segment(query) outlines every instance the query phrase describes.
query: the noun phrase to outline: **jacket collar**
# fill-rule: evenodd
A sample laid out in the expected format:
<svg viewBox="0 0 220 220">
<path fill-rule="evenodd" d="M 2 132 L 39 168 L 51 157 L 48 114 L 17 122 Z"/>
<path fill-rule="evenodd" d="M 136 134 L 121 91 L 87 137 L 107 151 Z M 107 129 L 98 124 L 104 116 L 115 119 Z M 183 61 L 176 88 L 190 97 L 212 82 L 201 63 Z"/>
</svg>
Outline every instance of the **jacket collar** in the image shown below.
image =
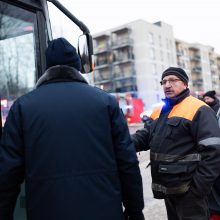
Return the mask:
<svg viewBox="0 0 220 220">
<path fill-rule="evenodd" d="M 73 81 L 76 81 L 88 84 L 87 82 L 81 74 L 74 68 L 69 66 L 63 65 L 58 65 L 56 66 L 50 67 L 50 68 L 46 70 L 46 71 L 39 79 L 36 84 L 36 88 L 44 84 L 46 84 L 54 82 Z"/>
<path fill-rule="evenodd" d="M 165 104 L 162 109 L 162 112 L 166 112 L 170 111 L 173 107 L 175 105 L 179 103 L 184 99 L 190 95 L 190 91 L 188 87 L 187 89 L 186 89 L 176 96 L 172 98 L 167 98 L 163 99 L 163 101 Z"/>
</svg>

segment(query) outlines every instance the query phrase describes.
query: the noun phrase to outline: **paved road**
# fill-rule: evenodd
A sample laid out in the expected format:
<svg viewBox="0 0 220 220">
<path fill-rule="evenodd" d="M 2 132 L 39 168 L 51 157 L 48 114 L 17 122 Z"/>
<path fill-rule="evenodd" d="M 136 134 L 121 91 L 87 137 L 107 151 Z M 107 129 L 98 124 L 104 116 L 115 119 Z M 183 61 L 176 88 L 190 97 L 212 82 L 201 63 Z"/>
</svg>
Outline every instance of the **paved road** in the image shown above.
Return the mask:
<svg viewBox="0 0 220 220">
<path fill-rule="evenodd" d="M 144 210 L 145 220 L 167 220 L 165 208 L 163 200 L 158 200 L 154 199 L 152 194 L 151 187 L 151 180 L 150 167 L 146 168 L 149 162 L 149 152 L 142 152 L 137 154 L 139 160 L 141 173 L 143 182 L 144 192 L 145 209 Z M 129 129 L 131 134 L 135 132 L 138 129 L 142 128 L 144 124 L 134 124 L 129 126 Z"/>
</svg>

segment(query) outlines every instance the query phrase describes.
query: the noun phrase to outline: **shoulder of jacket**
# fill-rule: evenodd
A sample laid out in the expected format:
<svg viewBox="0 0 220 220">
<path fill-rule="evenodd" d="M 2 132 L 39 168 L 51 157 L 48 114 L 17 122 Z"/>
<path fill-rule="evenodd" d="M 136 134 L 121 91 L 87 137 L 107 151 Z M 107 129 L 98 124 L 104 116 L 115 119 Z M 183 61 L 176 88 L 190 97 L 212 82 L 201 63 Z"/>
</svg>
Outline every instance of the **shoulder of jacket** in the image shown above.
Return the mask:
<svg viewBox="0 0 220 220">
<path fill-rule="evenodd" d="M 174 107 L 170 113 L 168 117 L 170 118 L 171 117 L 175 116 L 184 118 L 192 121 L 195 115 L 199 109 L 203 106 L 208 106 L 207 104 L 200 100 L 190 95 L 191 96 L 186 97 L 183 101 L 174 106 Z"/>
<path fill-rule="evenodd" d="M 202 101 L 197 98 L 194 97 L 190 95 L 191 96 L 185 97 L 187 98 L 183 100 L 187 100 L 185 101 L 190 102 L 194 104 L 196 106 L 194 107 L 208 106 L 205 102 Z"/>
</svg>

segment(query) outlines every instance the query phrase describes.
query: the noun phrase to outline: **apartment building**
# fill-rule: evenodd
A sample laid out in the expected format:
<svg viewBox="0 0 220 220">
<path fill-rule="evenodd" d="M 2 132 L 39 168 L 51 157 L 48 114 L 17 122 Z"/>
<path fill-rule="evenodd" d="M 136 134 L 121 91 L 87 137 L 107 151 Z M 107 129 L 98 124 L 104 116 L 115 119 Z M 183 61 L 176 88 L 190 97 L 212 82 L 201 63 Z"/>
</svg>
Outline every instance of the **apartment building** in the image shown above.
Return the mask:
<svg viewBox="0 0 220 220">
<path fill-rule="evenodd" d="M 220 55 L 217 55 L 217 67 L 218 71 L 217 69 L 218 73 L 219 79 L 220 77 Z"/>
<path fill-rule="evenodd" d="M 145 109 L 149 108 L 154 104 L 160 102 L 164 96 L 160 84 L 161 74 L 164 69 L 170 66 L 177 66 L 176 47 L 172 28 L 173 27 L 163 22 L 149 23 L 143 20 L 137 20 L 130 23 L 93 35 L 94 43 L 95 66 L 94 77 L 94 84 L 102 89 L 112 93 L 131 93 L 133 97 L 137 97 L 142 99 L 145 105 Z"/>
<path fill-rule="evenodd" d="M 220 55 L 216 54 L 213 47 L 195 43 L 190 43 L 177 39 L 175 39 L 172 26 L 163 22 L 149 23 L 143 20 L 138 20 L 125 24 L 103 32 L 93 35 L 94 43 L 95 66 L 94 77 L 94 84 L 98 87 L 112 93 L 124 93 L 128 92 L 134 97 L 142 98 L 146 109 L 150 108 L 154 104 L 160 102 L 164 95 L 160 84 L 161 74 L 168 66 L 178 66 L 184 69 L 190 78 L 189 86 L 192 94 L 196 96 L 202 95 L 204 91 L 215 90 L 220 94 Z"/>
<path fill-rule="evenodd" d="M 190 80 L 189 86 L 192 93 L 196 95 L 200 95 L 204 93 L 204 91 L 213 90 L 220 91 L 220 80 L 218 60 L 220 55 L 219 55 L 214 52 L 214 48 L 205 45 L 199 44 L 195 44 L 189 43 L 176 39 L 177 62 L 178 66 L 184 69 L 188 73 Z"/>
</svg>

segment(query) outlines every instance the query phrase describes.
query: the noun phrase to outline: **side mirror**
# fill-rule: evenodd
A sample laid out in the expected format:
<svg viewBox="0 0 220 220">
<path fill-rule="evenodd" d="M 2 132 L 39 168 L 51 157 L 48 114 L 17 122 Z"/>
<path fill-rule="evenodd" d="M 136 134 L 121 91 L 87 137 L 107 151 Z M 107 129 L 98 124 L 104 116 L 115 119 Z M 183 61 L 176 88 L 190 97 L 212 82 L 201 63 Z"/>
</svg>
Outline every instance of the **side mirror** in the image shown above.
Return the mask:
<svg viewBox="0 0 220 220">
<path fill-rule="evenodd" d="M 92 36 L 88 33 L 81 35 L 78 40 L 78 53 L 80 57 L 81 61 L 82 68 L 81 73 L 89 73 L 93 71 L 94 69 L 93 52 L 93 43 Z"/>
</svg>

